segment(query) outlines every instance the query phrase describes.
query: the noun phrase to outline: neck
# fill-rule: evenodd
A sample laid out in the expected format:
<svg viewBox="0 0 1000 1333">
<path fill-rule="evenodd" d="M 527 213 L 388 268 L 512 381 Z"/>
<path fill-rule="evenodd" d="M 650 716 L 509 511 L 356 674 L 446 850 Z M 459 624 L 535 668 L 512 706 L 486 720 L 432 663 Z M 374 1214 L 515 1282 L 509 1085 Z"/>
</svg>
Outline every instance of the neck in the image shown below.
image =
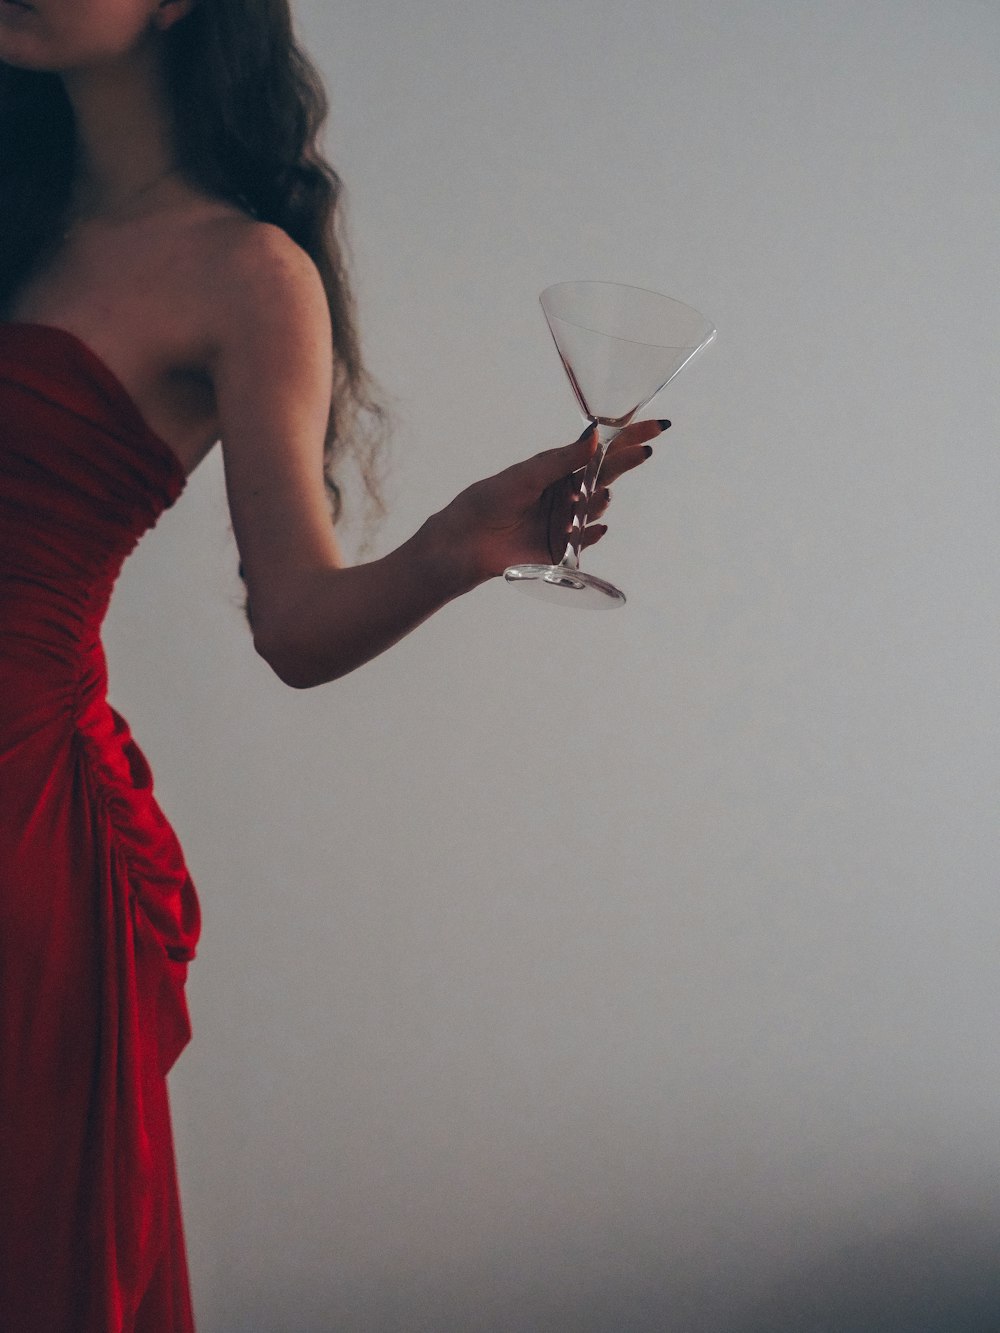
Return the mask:
<svg viewBox="0 0 1000 1333">
<path fill-rule="evenodd" d="M 62 78 L 76 118 L 79 167 L 75 181 L 72 212 L 77 217 L 98 217 L 116 212 L 123 202 L 166 177 L 174 166 L 175 159 L 159 35 L 153 33 L 117 62 L 64 72 Z"/>
</svg>

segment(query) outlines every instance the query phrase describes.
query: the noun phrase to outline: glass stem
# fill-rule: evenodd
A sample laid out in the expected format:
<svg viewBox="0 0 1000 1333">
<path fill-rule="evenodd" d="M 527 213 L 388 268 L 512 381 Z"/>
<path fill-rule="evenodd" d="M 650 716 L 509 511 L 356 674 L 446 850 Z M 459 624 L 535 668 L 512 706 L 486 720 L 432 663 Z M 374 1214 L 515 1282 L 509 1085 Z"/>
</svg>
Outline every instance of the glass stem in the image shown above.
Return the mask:
<svg viewBox="0 0 1000 1333">
<path fill-rule="evenodd" d="M 578 482 L 579 498 L 575 504 L 570 535 L 560 566 L 577 571 L 580 566 L 580 551 L 583 533 L 586 526 L 588 509 L 592 498 L 596 491 L 599 473 L 608 447 L 621 428 L 598 423 L 598 448 L 585 468 L 573 475 Z"/>
</svg>

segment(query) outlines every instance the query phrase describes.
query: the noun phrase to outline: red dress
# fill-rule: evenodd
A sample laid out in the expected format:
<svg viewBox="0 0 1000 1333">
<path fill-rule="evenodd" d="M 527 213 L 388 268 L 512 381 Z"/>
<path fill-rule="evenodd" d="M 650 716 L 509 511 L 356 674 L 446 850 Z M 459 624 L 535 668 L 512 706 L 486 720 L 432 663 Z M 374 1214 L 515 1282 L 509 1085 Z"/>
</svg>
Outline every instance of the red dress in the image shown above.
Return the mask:
<svg viewBox="0 0 1000 1333">
<path fill-rule="evenodd" d="M 42 324 L 0 324 L 0 1329 L 14 1333 L 182 1333 L 193 1329 L 165 1077 L 190 1035 L 183 985 L 199 932 L 199 907 L 180 846 L 153 797 L 150 771 L 124 720 L 109 706 L 100 627 L 119 568 L 138 540 L 185 487 L 178 458 L 147 426 L 126 390 L 94 352 L 67 331 Z"/>
</svg>

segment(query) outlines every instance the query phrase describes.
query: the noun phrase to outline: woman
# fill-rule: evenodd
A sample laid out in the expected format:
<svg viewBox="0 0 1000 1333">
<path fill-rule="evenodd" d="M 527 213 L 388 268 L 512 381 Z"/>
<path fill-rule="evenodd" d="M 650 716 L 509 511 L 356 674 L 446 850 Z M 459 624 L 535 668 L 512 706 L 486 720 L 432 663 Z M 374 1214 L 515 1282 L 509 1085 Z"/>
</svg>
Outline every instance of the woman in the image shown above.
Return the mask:
<svg viewBox="0 0 1000 1333">
<path fill-rule="evenodd" d="M 326 104 L 314 71 L 293 41 L 287 0 L 0 0 L 0 726 L 0 1328 L 26 1333 L 161 1332 L 193 1328 L 164 1078 L 189 1036 L 183 984 L 198 936 L 198 904 L 178 843 L 152 796 L 150 773 L 122 718 L 108 706 L 99 627 L 120 562 L 219 440 L 256 647 L 283 681 L 300 689 L 334 679 L 380 653 L 439 607 L 516 562 L 548 560 L 569 529 L 572 477 L 597 447 L 591 432 L 471 486 L 384 559 L 344 568 L 330 518 L 340 505 L 332 471 L 344 447 L 361 449 L 364 475 L 371 476 L 364 427 L 379 422 L 354 336 L 350 298 L 333 227 L 339 181 L 315 150 Z M 621 433 L 604 463 L 609 480 L 639 464 L 665 423 L 649 422 Z M 593 522 L 581 539 L 588 546 L 606 530 Z M 609 498 L 602 491 L 588 517 L 597 520 Z"/>
</svg>

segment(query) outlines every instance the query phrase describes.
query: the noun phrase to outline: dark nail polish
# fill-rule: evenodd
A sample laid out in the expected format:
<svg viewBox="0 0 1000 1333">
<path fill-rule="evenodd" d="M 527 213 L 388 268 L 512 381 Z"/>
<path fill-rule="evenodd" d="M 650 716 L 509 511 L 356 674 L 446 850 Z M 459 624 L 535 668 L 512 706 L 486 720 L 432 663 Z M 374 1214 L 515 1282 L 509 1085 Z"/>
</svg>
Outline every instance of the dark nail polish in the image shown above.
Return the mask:
<svg viewBox="0 0 1000 1333">
<path fill-rule="evenodd" d="M 644 454 L 646 458 L 651 457 L 653 452 L 652 446 L 648 444 L 644 446 Z"/>
<path fill-rule="evenodd" d="M 668 429 L 672 424 L 670 420 L 664 419 L 660 419 L 657 423 L 660 427 L 661 431 Z"/>
</svg>

